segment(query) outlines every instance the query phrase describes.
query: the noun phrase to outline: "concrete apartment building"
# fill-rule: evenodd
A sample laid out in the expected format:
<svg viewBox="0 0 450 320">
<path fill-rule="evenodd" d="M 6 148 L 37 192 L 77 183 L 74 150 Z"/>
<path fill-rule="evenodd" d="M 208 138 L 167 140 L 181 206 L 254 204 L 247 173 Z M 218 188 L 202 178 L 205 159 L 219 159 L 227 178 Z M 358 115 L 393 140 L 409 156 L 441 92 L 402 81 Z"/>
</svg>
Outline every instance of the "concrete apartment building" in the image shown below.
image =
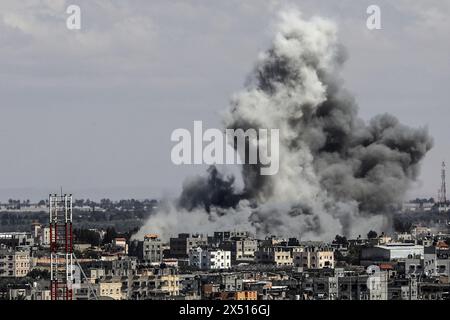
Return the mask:
<svg viewBox="0 0 450 320">
<path fill-rule="evenodd" d="M 293 262 L 296 267 L 301 267 L 309 269 L 335 268 L 334 254 L 333 250 L 326 248 L 310 247 L 306 247 L 303 251 L 299 252 L 293 252 Z"/>
<path fill-rule="evenodd" d="M 109 276 L 95 279 L 94 283 L 82 283 L 74 288 L 74 300 L 92 300 L 96 299 L 103 300 L 122 300 L 126 297 L 123 288 L 122 277 L 113 277 Z"/>
<path fill-rule="evenodd" d="M 429 276 L 450 276 L 450 250 L 447 248 L 440 248 L 431 246 L 424 248 L 424 255 L 422 259 L 420 256 L 412 257 L 405 259 L 405 273 L 408 275 L 420 276 L 424 275 Z"/>
<path fill-rule="evenodd" d="M 241 263 L 253 263 L 255 260 L 255 255 L 258 249 L 258 240 L 252 239 L 244 238 L 239 240 L 228 240 L 223 242 L 220 246 L 221 249 L 232 252 L 231 253 L 232 266 Z"/>
<path fill-rule="evenodd" d="M 372 275 L 351 275 L 338 278 L 338 287 L 339 300 L 387 300 L 388 296 L 388 274 L 385 272 L 379 272 L 376 276 Z"/>
<path fill-rule="evenodd" d="M 209 249 L 198 247 L 191 250 L 189 254 L 189 265 L 195 268 L 203 270 L 214 270 L 229 269 L 231 266 L 231 252 L 218 249 Z"/>
<path fill-rule="evenodd" d="M 180 278 L 175 269 L 170 268 L 156 270 L 146 275 L 135 276 L 126 278 L 122 281 L 122 286 L 126 295 L 127 299 L 141 300 L 152 299 L 162 299 L 179 295 L 181 286 Z"/>
<path fill-rule="evenodd" d="M 147 234 L 149 235 L 145 235 L 143 245 L 143 256 L 142 254 L 143 260 L 147 263 L 161 263 L 163 259 L 163 245 L 161 239 L 159 239 L 157 235 L 153 234 Z"/>
<path fill-rule="evenodd" d="M 375 261 L 384 261 L 404 260 L 410 258 L 414 258 L 423 259 L 424 255 L 424 245 L 417 245 L 409 243 L 390 243 L 388 244 L 364 248 L 363 247 L 361 254 L 361 265 L 368 265 Z"/>
<path fill-rule="evenodd" d="M 97 294 L 100 299 L 105 298 L 105 297 L 111 299 L 117 300 L 121 300 L 124 299 L 124 295 L 122 292 L 122 283 L 119 278 L 115 280 L 110 280 L 102 281 L 97 284 L 98 289 L 97 290 Z"/>
<path fill-rule="evenodd" d="M 4 245 L 8 247 L 14 248 L 19 246 L 22 247 L 30 247 L 34 245 L 34 238 L 32 233 L 30 232 L 3 232 L 1 233 L 0 234 L 0 245 Z"/>
<path fill-rule="evenodd" d="M 220 232 L 214 232 L 213 237 L 213 238 L 215 242 L 222 242 L 230 240 L 237 240 L 242 239 L 249 238 L 253 237 L 251 233 L 247 231 L 222 231 Z"/>
<path fill-rule="evenodd" d="M 418 300 L 419 289 L 417 279 L 413 277 L 407 277 L 409 278 L 394 279 L 389 281 L 388 288 L 388 300 Z"/>
<path fill-rule="evenodd" d="M 90 283 L 82 283 L 80 287 L 75 290 L 75 296 L 77 300 L 85 300 L 94 299 L 93 290 L 99 299 L 112 299 L 116 300 L 131 299 L 136 300 L 159 299 L 166 299 L 180 294 L 181 284 L 180 277 L 175 268 L 165 268 L 163 269 L 150 269 L 142 274 L 126 276 L 101 276 Z"/>
<path fill-rule="evenodd" d="M 220 284 L 221 284 L 224 291 L 239 291 L 243 290 L 244 286 L 244 279 L 243 279 L 236 274 L 234 273 L 222 273 L 220 276 Z"/>
<path fill-rule="evenodd" d="M 28 251 L 24 251 L 8 249 L 0 249 L 0 277 L 24 277 L 28 274 L 30 270 L 31 264 L 30 256 Z"/>
<path fill-rule="evenodd" d="M 30 256 L 28 251 L 17 251 L 16 249 L 14 256 L 14 276 L 17 277 L 24 277 L 28 274 L 31 269 L 30 262 Z"/>
<path fill-rule="evenodd" d="M 177 258 L 188 258 L 189 252 L 193 249 L 197 247 L 203 246 L 207 246 L 208 242 L 208 238 L 206 236 L 199 234 L 192 235 L 187 233 L 179 234 L 177 238 L 170 238 L 170 256 Z"/>
<path fill-rule="evenodd" d="M 306 278 L 301 282 L 302 290 L 302 296 L 303 300 L 338 300 L 338 276 L 331 276 L 327 277 L 323 276 L 324 277 L 310 277 Z"/>
<path fill-rule="evenodd" d="M 442 246 L 440 247 L 432 247 L 426 248 L 425 254 L 428 259 L 424 259 L 425 266 L 424 266 L 426 270 L 430 269 L 430 274 L 436 276 L 446 276 L 446 277 L 450 276 L 450 251 L 448 246 Z M 433 271 L 434 268 L 434 273 Z"/>
<path fill-rule="evenodd" d="M 41 230 L 41 235 L 40 237 L 41 245 L 45 246 L 49 246 L 50 244 L 50 228 L 48 227 L 43 227 Z"/>
<path fill-rule="evenodd" d="M 232 257 L 232 261 L 234 255 L 234 259 L 235 263 L 243 263 L 254 262 L 255 258 L 255 253 L 258 249 L 258 241 L 253 239 L 244 239 L 240 240 L 235 240 L 232 252 L 236 252 L 235 253 Z"/>
<path fill-rule="evenodd" d="M 111 269 L 107 270 L 109 274 L 117 276 L 130 276 L 135 274 L 136 272 L 138 261 L 137 263 L 137 258 L 129 256 L 122 256 L 115 260 L 111 261 Z"/>
<path fill-rule="evenodd" d="M 292 252 L 292 248 L 284 246 L 261 246 L 256 253 L 256 262 L 262 264 L 273 264 L 279 267 L 289 266 L 293 266 Z"/>
</svg>

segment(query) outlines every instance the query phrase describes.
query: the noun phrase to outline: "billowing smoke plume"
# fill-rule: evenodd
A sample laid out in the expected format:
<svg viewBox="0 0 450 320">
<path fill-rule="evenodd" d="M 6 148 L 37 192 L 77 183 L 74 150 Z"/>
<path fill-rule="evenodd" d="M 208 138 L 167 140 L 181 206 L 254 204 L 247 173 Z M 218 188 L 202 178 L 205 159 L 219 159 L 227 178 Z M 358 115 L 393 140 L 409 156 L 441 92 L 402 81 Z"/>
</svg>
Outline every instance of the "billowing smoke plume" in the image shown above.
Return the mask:
<svg viewBox="0 0 450 320">
<path fill-rule="evenodd" d="M 298 11 L 281 13 L 277 33 L 270 49 L 260 55 L 248 87 L 234 96 L 230 108 L 224 119 L 225 127 L 232 129 L 280 129 L 280 168 L 278 174 L 271 176 L 261 176 L 258 165 L 244 165 L 241 170 L 245 189 L 239 193 L 234 189 L 234 177 L 223 177 L 214 167 L 210 168 L 208 176 L 187 181 L 177 203 L 169 203 L 156 215 L 150 218 L 137 236 L 147 231 L 158 232 L 166 236 L 180 231 L 201 232 L 225 229 L 250 229 L 259 235 L 274 234 L 299 237 L 305 239 L 329 239 L 338 233 L 350 236 L 366 233 L 369 229 L 384 230 L 389 226 L 391 206 L 401 201 L 410 184 L 418 175 L 420 161 L 432 147 L 432 140 L 425 129 L 413 129 L 403 125 L 393 116 L 385 114 L 376 117 L 367 123 L 356 116 L 358 108 L 352 96 L 340 86 L 339 71 L 346 57 L 345 49 L 337 42 L 337 30 L 334 24 L 321 18 L 313 18 L 308 21 L 302 19 Z"/>
</svg>

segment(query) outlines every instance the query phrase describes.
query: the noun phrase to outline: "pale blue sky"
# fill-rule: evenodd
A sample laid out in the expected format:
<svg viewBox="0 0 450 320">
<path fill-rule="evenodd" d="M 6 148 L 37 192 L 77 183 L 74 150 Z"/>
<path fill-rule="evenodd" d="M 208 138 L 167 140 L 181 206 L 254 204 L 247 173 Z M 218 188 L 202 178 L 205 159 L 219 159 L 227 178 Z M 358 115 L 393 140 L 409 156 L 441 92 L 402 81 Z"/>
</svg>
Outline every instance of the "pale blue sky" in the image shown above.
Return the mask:
<svg viewBox="0 0 450 320">
<path fill-rule="evenodd" d="M 415 126 L 427 125 L 435 140 L 435 146 L 425 160 L 420 180 L 411 191 L 411 195 L 435 196 L 439 183 L 439 165 L 444 158 L 450 160 L 449 122 L 450 80 L 450 2 L 437 0 L 363 1 L 359 0 L 331 1 L 262 1 L 258 0 L 198 1 L 154 0 L 150 1 L 64 0 L 3 0 L 0 4 L 0 150 L 0 202 L 12 197 L 39 199 L 62 186 L 77 197 L 96 199 L 104 197 L 125 198 L 157 197 L 166 194 L 177 194 L 185 176 L 203 172 L 204 167 L 185 166 L 177 167 L 170 162 L 170 134 L 174 128 L 191 128 L 194 120 L 202 120 L 208 127 L 220 127 L 220 112 L 226 108 L 231 94 L 241 90 L 259 52 L 268 46 L 277 9 L 295 4 L 306 16 L 319 15 L 335 20 L 340 29 L 340 39 L 348 49 L 349 57 L 342 74 L 346 86 L 356 97 L 360 107 L 360 115 L 366 119 L 378 113 L 389 112 L 399 117 L 403 123 Z M 70 4 L 79 4 L 82 10 L 82 31 L 68 31 L 65 26 L 65 9 Z M 378 4 L 382 11 L 382 30 L 370 31 L 366 28 L 366 9 L 369 4 Z"/>
</svg>

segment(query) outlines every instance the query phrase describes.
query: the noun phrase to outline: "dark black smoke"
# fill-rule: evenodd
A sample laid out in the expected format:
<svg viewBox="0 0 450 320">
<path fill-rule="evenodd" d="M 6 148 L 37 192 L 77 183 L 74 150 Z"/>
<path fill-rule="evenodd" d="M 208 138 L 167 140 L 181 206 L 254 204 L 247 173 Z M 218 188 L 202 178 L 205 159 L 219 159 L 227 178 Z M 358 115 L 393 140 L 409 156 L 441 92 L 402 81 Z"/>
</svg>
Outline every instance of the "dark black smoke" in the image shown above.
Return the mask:
<svg viewBox="0 0 450 320">
<path fill-rule="evenodd" d="M 214 165 L 207 170 L 208 174 L 206 177 L 198 177 L 185 181 L 182 192 L 178 200 L 178 206 L 187 210 L 190 211 L 197 209 L 202 209 L 209 213 L 212 207 L 217 207 L 225 209 L 230 208 L 235 208 L 243 196 L 240 194 L 236 193 L 234 186 L 235 178 L 231 176 L 224 177 L 217 169 Z"/>
</svg>

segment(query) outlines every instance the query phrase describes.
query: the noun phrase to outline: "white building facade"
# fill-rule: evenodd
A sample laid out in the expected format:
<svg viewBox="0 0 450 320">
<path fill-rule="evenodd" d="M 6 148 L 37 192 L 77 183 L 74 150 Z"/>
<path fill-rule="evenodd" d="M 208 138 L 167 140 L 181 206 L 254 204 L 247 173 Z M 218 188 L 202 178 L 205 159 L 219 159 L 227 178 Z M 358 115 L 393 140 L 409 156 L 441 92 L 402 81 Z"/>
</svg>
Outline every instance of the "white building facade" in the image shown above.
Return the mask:
<svg viewBox="0 0 450 320">
<path fill-rule="evenodd" d="M 198 247 L 191 250 L 189 254 L 189 260 L 190 266 L 198 269 L 207 270 L 212 270 L 229 269 L 231 266 L 231 251 L 227 251 L 218 249 L 218 250 L 205 249 Z"/>
</svg>

